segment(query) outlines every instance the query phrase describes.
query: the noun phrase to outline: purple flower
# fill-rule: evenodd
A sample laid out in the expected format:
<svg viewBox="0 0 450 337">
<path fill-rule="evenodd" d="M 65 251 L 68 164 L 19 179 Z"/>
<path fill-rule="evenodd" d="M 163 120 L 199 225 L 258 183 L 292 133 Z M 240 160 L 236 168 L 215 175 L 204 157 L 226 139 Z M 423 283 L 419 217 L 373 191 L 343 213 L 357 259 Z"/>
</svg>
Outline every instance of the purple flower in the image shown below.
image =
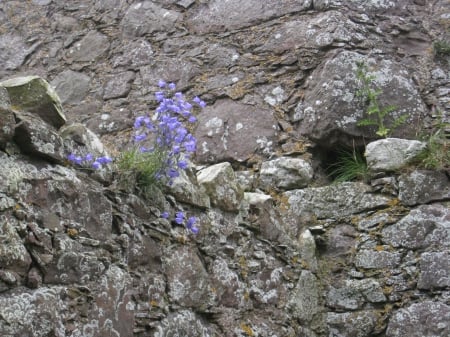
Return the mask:
<svg viewBox="0 0 450 337">
<path fill-rule="evenodd" d="M 163 101 L 165 97 L 163 92 L 156 92 L 155 95 L 156 99 L 158 102 L 162 102 Z"/>
<path fill-rule="evenodd" d="M 85 157 L 85 161 L 89 162 L 93 160 L 93 155 L 90 153 L 88 153 Z"/>
<path fill-rule="evenodd" d="M 188 120 L 190 123 L 195 123 L 197 120 L 198 119 L 194 116 L 190 116 Z"/>
<path fill-rule="evenodd" d="M 101 156 L 103 157 L 99 157 L 95 160 L 101 164 L 107 164 L 112 162 L 113 161 L 111 157 L 107 156 Z"/>
<path fill-rule="evenodd" d="M 176 223 L 181 225 L 184 221 L 184 213 L 180 211 L 178 212 L 176 212 L 175 217 L 175 221 Z"/>
<path fill-rule="evenodd" d="M 187 169 L 188 165 L 186 161 L 182 160 L 178 162 L 178 166 L 179 168 L 184 170 Z"/>
<path fill-rule="evenodd" d="M 139 142 L 146 139 L 146 137 L 147 137 L 145 133 L 140 133 L 142 134 L 135 135 L 134 140 L 137 142 Z"/>
<path fill-rule="evenodd" d="M 169 171 L 168 169 L 167 175 L 171 178 L 175 178 L 179 176 L 179 172 L 175 169 L 173 168 L 169 168 Z"/>
<path fill-rule="evenodd" d="M 176 86 L 175 83 L 169 83 L 169 85 L 168 86 L 170 90 L 175 90 Z"/>
<path fill-rule="evenodd" d="M 166 86 L 166 82 L 164 80 L 160 80 L 158 81 L 158 85 L 160 88 L 164 88 Z"/>
<path fill-rule="evenodd" d="M 92 167 L 95 169 L 100 169 L 101 167 L 101 163 L 97 161 L 95 161 L 92 163 Z"/>
<path fill-rule="evenodd" d="M 167 211 L 163 211 L 165 212 L 161 213 L 161 218 L 167 219 L 169 217 L 169 213 Z"/>
</svg>

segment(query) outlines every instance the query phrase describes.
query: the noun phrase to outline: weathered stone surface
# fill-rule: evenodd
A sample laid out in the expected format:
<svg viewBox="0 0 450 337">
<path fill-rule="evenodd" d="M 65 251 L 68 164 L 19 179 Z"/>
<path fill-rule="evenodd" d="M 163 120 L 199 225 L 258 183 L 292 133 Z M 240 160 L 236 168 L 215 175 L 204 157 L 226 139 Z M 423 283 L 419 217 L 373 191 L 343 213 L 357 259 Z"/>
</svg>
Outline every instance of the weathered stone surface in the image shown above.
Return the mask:
<svg viewBox="0 0 450 337">
<path fill-rule="evenodd" d="M 426 147 L 426 143 L 414 140 L 401 139 L 395 138 L 386 138 L 369 143 L 366 147 L 365 154 L 368 169 L 375 172 L 390 171 L 395 171 L 400 169 L 405 166 L 417 157 Z"/>
<path fill-rule="evenodd" d="M 104 35 L 100 33 L 95 30 L 92 30 L 85 35 L 80 41 L 74 43 L 74 45 L 67 51 L 67 56 L 77 62 L 92 62 L 98 59 L 107 52 L 110 46 L 109 39 Z"/>
<path fill-rule="evenodd" d="M 82 101 L 86 96 L 89 90 L 91 78 L 87 75 L 83 73 L 70 70 L 65 70 L 56 76 L 50 83 L 54 87 L 56 92 L 60 98 L 63 104 L 76 104 Z"/>
<path fill-rule="evenodd" d="M 15 70 L 21 66 L 24 62 L 26 58 L 29 54 L 33 52 L 34 47 L 28 47 L 25 42 L 20 36 L 8 33 L 6 34 L 0 34 L 0 63 L 2 67 L 7 70 Z"/>
<path fill-rule="evenodd" d="M 414 303 L 409 306 L 395 311 L 389 323 L 386 332 L 386 337 L 400 337 L 404 336 L 417 337 L 424 337 L 447 336 L 450 334 L 450 306 L 437 302 L 426 301 L 421 303 Z"/>
<path fill-rule="evenodd" d="M 385 227 L 382 232 L 382 239 L 384 243 L 392 245 L 394 247 L 405 247 L 411 249 L 415 249 L 426 248 L 430 246 L 441 247 L 449 247 L 450 210 L 446 206 L 436 204 L 424 205 L 412 210 L 409 214 L 393 225 Z"/>
<path fill-rule="evenodd" d="M 355 266 L 359 268 L 370 269 L 374 269 L 393 268 L 397 267 L 400 263 L 401 259 L 401 254 L 392 252 L 385 251 L 365 250 L 359 251 L 355 257 Z"/>
<path fill-rule="evenodd" d="M 210 3 L 201 7 L 200 10 L 188 19 L 188 23 L 192 30 L 199 33 L 216 32 L 220 32 L 245 27 L 257 22 L 308 9 L 311 7 L 312 0 L 304 0 L 296 2 L 292 2 L 285 0 L 280 1 L 270 0 L 266 3 L 262 3 L 257 0 L 249 0 L 244 3 L 238 0 L 233 0 L 226 2 L 215 0 Z"/>
<path fill-rule="evenodd" d="M 197 158 L 200 162 L 207 163 L 212 163 L 231 160 L 236 161 L 244 161 L 248 159 L 256 153 L 261 153 L 266 156 L 271 153 L 274 145 L 275 137 L 277 130 L 276 122 L 271 111 L 264 109 L 256 108 L 250 105 L 235 102 L 231 100 L 220 100 L 212 106 L 208 106 L 198 115 L 199 125 L 195 133 L 198 143 Z"/>
<path fill-rule="evenodd" d="M 337 337 L 363 337 L 370 336 L 375 329 L 377 321 L 379 316 L 375 310 L 364 310 L 360 311 L 345 313 L 337 313 L 331 312 L 327 314 L 326 322 L 331 335 Z"/>
<path fill-rule="evenodd" d="M 299 216 L 306 213 L 314 214 L 318 218 L 338 218 L 374 209 L 388 205 L 389 198 L 379 195 L 371 195 L 370 187 L 362 183 L 355 183 L 347 182 L 339 184 L 324 187 L 314 188 L 307 188 L 300 190 L 294 190 L 283 193 L 283 197 L 287 198 L 288 216 Z"/>
<path fill-rule="evenodd" d="M 19 123 L 15 131 L 15 135 L 14 139 L 24 153 L 25 153 L 62 163 L 66 156 L 65 149 L 63 145 L 63 141 L 55 129 L 50 126 L 40 118 L 34 114 L 26 112 L 15 112 L 15 116 Z"/>
<path fill-rule="evenodd" d="M 402 174 L 399 178 L 399 199 L 404 204 L 410 206 L 429 203 L 433 201 L 449 199 L 450 197 L 450 181 L 444 172 L 414 170 L 414 172 Z"/>
<path fill-rule="evenodd" d="M 213 262 L 210 273 L 212 280 L 212 285 L 216 291 L 215 292 L 215 299 L 219 306 L 238 308 L 243 306 L 245 301 L 244 296 L 245 292 L 247 291 L 244 283 L 239 279 L 239 275 L 228 267 L 226 259 L 218 259 Z"/>
<path fill-rule="evenodd" d="M 311 321 L 322 309 L 319 302 L 319 286 L 317 278 L 309 271 L 303 269 L 288 304 L 289 309 L 291 310 L 294 317 L 305 323 Z"/>
<path fill-rule="evenodd" d="M 107 155 L 107 152 L 104 146 L 98 136 L 81 123 L 73 123 L 63 126 L 59 131 L 60 136 L 63 138 L 66 147 L 67 155 L 72 152 L 80 154 L 84 154 L 90 153 L 94 156 L 100 156 Z M 68 142 L 72 141 L 72 143 Z"/>
<path fill-rule="evenodd" d="M 307 268 L 313 272 L 316 272 L 318 267 L 317 260 L 316 244 L 313 236 L 309 230 L 306 230 L 300 234 L 299 239 L 299 248 L 300 256 L 304 264 Z"/>
<path fill-rule="evenodd" d="M 137 37 L 156 32 L 169 32 L 174 30 L 176 24 L 180 17 L 180 13 L 159 6 L 151 1 L 145 1 L 141 2 L 138 2 L 132 5 L 127 11 L 121 23 L 124 35 L 131 37 Z"/>
<path fill-rule="evenodd" d="M 10 219 L 4 215 L 0 215 L 0 268 L 14 272 L 23 277 L 25 276 L 32 262 L 32 260 L 21 239 L 17 232 L 19 226 L 14 219 Z"/>
<path fill-rule="evenodd" d="M 174 179 L 173 183 L 170 187 L 170 192 L 178 201 L 182 202 L 203 208 L 208 208 L 211 206 L 210 199 L 203 186 L 199 185 L 196 179 L 192 173 L 188 172 L 188 175 L 185 171 L 181 171 L 180 176 Z"/>
<path fill-rule="evenodd" d="M 306 186 L 311 182 L 313 175 L 313 170 L 311 164 L 305 160 L 299 158 L 281 157 L 276 159 L 268 161 L 264 161 L 261 166 L 260 170 L 258 187 L 266 191 L 270 191 L 272 189 L 278 189 L 285 190 L 301 188 Z"/>
<path fill-rule="evenodd" d="M 36 114 L 40 117 L 47 123 L 57 128 L 63 125 L 66 121 L 61 104 L 60 100 L 53 88 L 43 79 L 37 76 L 27 76 L 25 77 L 19 77 L 0 82 L 0 86 L 4 87 L 8 92 L 11 102 L 11 106 L 14 110 L 31 112 Z"/>
<path fill-rule="evenodd" d="M 298 129 L 299 133 L 327 147 L 331 147 L 337 143 L 343 143 L 352 146 L 354 138 L 362 137 L 373 139 L 375 132 L 368 132 L 363 128 L 357 126 L 357 122 L 366 117 L 364 113 L 366 108 L 356 96 L 357 87 L 356 80 L 356 62 L 363 61 L 371 67 L 377 66 L 377 70 L 372 70 L 369 74 L 375 76 L 374 83 L 382 92 L 378 98 L 385 106 L 394 105 L 399 109 L 391 114 L 385 122 L 389 128 L 390 120 L 398 118 L 405 113 L 409 116 L 407 122 L 396 129 L 393 134 L 398 137 L 403 138 L 413 137 L 416 131 L 415 121 L 425 114 L 426 108 L 415 85 L 404 68 L 392 60 L 386 59 L 367 58 L 360 54 L 350 51 L 344 51 L 339 53 L 332 59 L 327 60 L 323 67 L 316 69 L 310 78 L 308 85 L 309 87 L 303 100 L 299 102 L 292 117 L 292 121 L 299 122 Z"/>
<path fill-rule="evenodd" d="M 135 78 L 135 73 L 131 71 L 128 71 L 120 73 L 114 75 L 109 78 L 104 87 L 103 98 L 105 100 L 116 98 L 126 97 L 131 89 L 131 84 Z"/>
<path fill-rule="evenodd" d="M 201 318 L 191 311 L 187 310 L 184 310 L 172 313 L 166 318 L 156 325 L 155 330 L 156 330 L 155 337 L 184 336 L 213 337 L 217 335 L 217 329 L 213 326 L 207 323 Z"/>
<path fill-rule="evenodd" d="M 208 293 L 208 275 L 203 265 L 196 252 L 188 247 L 181 247 L 169 254 L 165 254 L 163 261 L 164 274 L 166 275 L 169 289 L 168 293 L 172 301 L 180 305 L 188 307 L 204 308 L 208 303 L 207 299 Z"/>
<path fill-rule="evenodd" d="M 40 337 L 51 336 L 60 337 L 65 336 L 65 330 L 62 312 L 66 308 L 61 299 L 61 295 L 64 290 L 60 287 L 45 287 L 31 291 L 23 289 L 17 289 L 7 295 L 0 298 L 0 334 L 3 336 L 33 336 Z"/>
<path fill-rule="evenodd" d="M 141 41 L 129 41 L 123 46 L 121 56 L 116 56 L 113 60 L 113 64 L 116 68 L 118 66 L 122 66 L 129 67 L 130 66 L 138 68 L 139 67 L 151 63 L 153 59 L 152 57 L 154 53 L 152 46 L 148 41 L 145 40 Z"/>
<path fill-rule="evenodd" d="M 373 279 L 365 279 L 363 280 L 346 280 L 342 287 L 336 286 L 331 288 L 327 295 L 327 305 L 335 309 L 348 310 L 352 310 L 361 309 L 366 302 L 375 303 L 381 303 L 387 301 L 378 282 Z"/>
<path fill-rule="evenodd" d="M 1 127 L 0 128 L 0 149 L 4 149 L 7 142 L 11 140 L 14 134 L 15 124 L 14 115 L 10 108 L 10 102 L 7 90 L 0 86 L 0 123 Z"/>
<path fill-rule="evenodd" d="M 448 251 L 446 252 L 426 252 L 421 254 L 420 261 L 420 273 L 417 285 L 419 289 L 435 289 L 449 287 L 450 285 L 450 255 Z"/>
<path fill-rule="evenodd" d="M 235 175 L 230 163 L 225 162 L 210 166 L 198 172 L 197 177 L 198 182 L 205 190 L 210 199 L 212 205 L 227 211 L 237 211 L 243 199 L 244 193 L 240 186 L 237 185 Z"/>
</svg>

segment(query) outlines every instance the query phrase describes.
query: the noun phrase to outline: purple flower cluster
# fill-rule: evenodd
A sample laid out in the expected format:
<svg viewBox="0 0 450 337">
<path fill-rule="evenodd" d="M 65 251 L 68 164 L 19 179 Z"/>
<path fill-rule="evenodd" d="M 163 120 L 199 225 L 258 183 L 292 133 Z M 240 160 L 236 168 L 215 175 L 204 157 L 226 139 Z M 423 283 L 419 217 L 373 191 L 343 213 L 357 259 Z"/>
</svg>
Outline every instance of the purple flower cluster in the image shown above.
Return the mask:
<svg viewBox="0 0 450 337">
<path fill-rule="evenodd" d="M 88 154 L 84 156 L 76 155 L 72 153 L 67 156 L 68 160 L 74 164 L 80 166 L 91 167 L 94 169 L 99 169 L 103 167 L 103 165 L 109 164 L 114 160 L 108 156 L 103 156 L 97 157 L 95 158 L 92 154 L 88 153 Z"/>
<path fill-rule="evenodd" d="M 176 86 L 174 83 L 167 83 L 161 80 L 157 83 L 161 90 L 154 94 L 159 105 L 152 117 L 148 114 L 136 117 L 134 124 L 135 133 L 134 140 L 136 142 L 142 144 L 147 140 L 151 140 L 152 146 L 148 147 L 142 145 L 138 148 L 142 153 L 151 152 L 156 152 L 162 154 L 162 162 L 161 168 L 156 174 L 156 179 L 168 179 L 168 183 L 171 184 L 174 178 L 179 177 L 179 170 L 185 170 L 188 166 L 188 161 L 192 153 L 196 152 L 196 138 L 188 131 L 183 122 L 196 123 L 196 118 L 192 113 L 193 105 L 185 100 L 182 92 L 175 92 Z M 199 98 L 195 97 L 192 102 L 202 108 L 207 104 Z"/>
<path fill-rule="evenodd" d="M 197 217 L 192 216 L 188 218 L 186 218 L 184 212 L 180 211 L 177 211 L 175 215 L 174 221 L 179 225 L 183 225 L 190 231 L 194 234 L 198 234 L 199 230 L 196 226 L 198 219 Z M 161 215 L 162 218 L 168 219 L 169 217 L 169 213 L 164 211 Z"/>
</svg>

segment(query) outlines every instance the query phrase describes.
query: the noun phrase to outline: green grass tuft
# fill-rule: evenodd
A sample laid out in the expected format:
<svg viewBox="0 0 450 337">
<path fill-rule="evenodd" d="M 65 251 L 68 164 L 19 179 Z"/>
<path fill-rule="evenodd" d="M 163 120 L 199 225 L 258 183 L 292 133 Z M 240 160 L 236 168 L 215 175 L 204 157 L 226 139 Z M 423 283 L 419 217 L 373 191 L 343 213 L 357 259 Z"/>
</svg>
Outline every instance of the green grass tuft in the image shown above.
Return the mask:
<svg viewBox="0 0 450 337">
<path fill-rule="evenodd" d="M 329 175 L 335 183 L 358 180 L 367 180 L 369 175 L 367 167 L 366 161 L 362 153 L 359 152 L 354 149 L 342 149 L 338 154 L 336 162 L 329 166 L 328 171 L 329 171 Z"/>
</svg>

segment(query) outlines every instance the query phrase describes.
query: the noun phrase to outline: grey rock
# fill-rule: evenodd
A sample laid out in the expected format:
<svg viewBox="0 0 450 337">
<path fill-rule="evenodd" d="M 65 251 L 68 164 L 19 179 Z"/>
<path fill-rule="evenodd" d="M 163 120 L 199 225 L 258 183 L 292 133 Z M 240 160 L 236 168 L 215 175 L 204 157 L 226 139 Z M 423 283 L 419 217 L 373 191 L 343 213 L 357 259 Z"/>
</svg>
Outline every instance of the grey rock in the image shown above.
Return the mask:
<svg viewBox="0 0 450 337">
<path fill-rule="evenodd" d="M 399 200 L 404 204 L 410 206 L 429 203 L 433 201 L 445 200 L 450 198 L 450 181 L 444 172 L 432 171 L 415 170 L 410 173 L 402 174 L 399 178 Z"/>
<path fill-rule="evenodd" d="M 179 336 L 188 336 L 211 337 L 215 336 L 219 333 L 215 327 L 207 323 L 193 312 L 188 310 L 182 310 L 178 312 L 173 312 L 156 325 L 156 329 L 158 332 L 158 336 L 162 337 Z"/>
<path fill-rule="evenodd" d="M 197 206 L 201 208 L 209 208 L 211 205 L 210 199 L 203 186 L 199 185 L 196 179 L 191 172 L 180 171 L 180 176 L 174 179 L 172 184 L 169 188 L 170 192 L 178 201 Z"/>
<path fill-rule="evenodd" d="M 181 16 L 178 12 L 161 7 L 151 1 L 145 1 L 141 2 L 138 2 L 129 7 L 121 23 L 122 29 L 125 36 L 134 37 L 138 37 L 157 32 L 170 32 L 174 30 L 177 22 Z"/>
<path fill-rule="evenodd" d="M 113 64 L 115 67 L 120 66 L 125 66 L 140 67 L 152 63 L 153 59 L 154 52 L 152 46 L 148 41 L 144 40 L 140 40 L 136 41 L 130 41 L 125 44 L 122 48 L 122 55 L 118 56 L 113 59 Z"/>
<path fill-rule="evenodd" d="M 30 112 L 36 114 L 40 117 L 47 123 L 57 128 L 61 127 L 66 121 L 59 97 L 51 86 L 43 79 L 37 76 L 27 76 L 25 77 L 18 77 L 0 82 L 0 87 L 4 87 L 8 92 L 9 97 L 14 110 Z"/>
<path fill-rule="evenodd" d="M 450 255 L 448 251 L 446 252 L 426 252 L 420 255 L 420 273 L 417 285 L 418 289 L 436 289 L 448 287 L 450 286 Z"/>
<path fill-rule="evenodd" d="M 370 67 L 376 64 L 377 70 L 369 74 L 375 76 L 374 84 L 383 92 L 377 99 L 387 105 L 393 105 L 399 108 L 385 120 L 388 128 L 392 120 L 405 114 L 409 116 L 407 122 L 395 129 L 393 136 L 403 138 L 415 137 L 415 122 L 425 114 L 426 108 L 412 80 L 402 66 L 388 59 L 366 58 L 362 55 L 351 51 L 344 51 L 339 53 L 332 59 L 327 60 L 322 67 L 316 68 L 310 78 L 309 87 L 303 100 L 299 102 L 291 119 L 295 122 L 299 122 L 298 127 L 299 134 L 310 138 L 326 147 L 331 147 L 338 143 L 352 146 L 355 138 L 358 143 L 358 137 L 363 137 L 367 140 L 375 138 L 375 132 L 370 133 L 364 128 L 357 126 L 358 121 L 366 117 L 364 113 L 366 108 L 356 96 L 357 87 L 356 80 L 356 62 L 365 61 Z"/>
<path fill-rule="evenodd" d="M 288 191 L 283 193 L 283 197 L 287 198 L 288 216 L 298 216 L 305 213 L 309 213 L 313 214 L 318 218 L 338 218 L 388 205 L 390 199 L 381 195 L 373 195 L 369 186 L 362 183 L 345 182 L 345 183 L 338 184 L 322 187 Z"/>
<path fill-rule="evenodd" d="M 306 186 L 311 182 L 313 175 L 313 170 L 311 164 L 305 160 L 299 158 L 282 157 L 269 161 L 265 161 L 261 164 L 258 187 L 266 191 L 270 191 L 272 189 L 278 189 L 285 190 L 301 188 Z"/>
<path fill-rule="evenodd" d="M 322 309 L 319 302 L 319 282 L 314 274 L 306 270 L 302 270 L 298 281 L 294 289 L 291 297 L 288 303 L 288 307 L 291 311 L 293 316 L 298 319 L 303 323 L 310 322 Z"/>
<path fill-rule="evenodd" d="M 90 153 L 96 156 L 102 156 L 108 154 L 103 144 L 97 135 L 95 134 L 84 125 L 80 123 L 72 123 L 67 125 L 66 125 L 59 130 L 59 134 L 63 139 L 67 148 L 67 154 L 73 152 L 85 155 L 85 154 Z M 68 144 L 71 140 L 73 144 Z"/>
<path fill-rule="evenodd" d="M 403 247 L 411 249 L 416 249 L 425 248 L 430 246 L 439 247 L 449 247 L 450 210 L 445 206 L 438 204 L 424 205 L 410 211 L 410 213 L 395 224 L 385 227 L 382 231 L 382 239 L 385 244 L 389 244 L 395 247 Z"/>
<path fill-rule="evenodd" d="M 88 75 L 70 70 L 66 70 L 57 75 L 50 83 L 55 89 L 60 98 L 62 103 L 75 104 L 81 102 L 86 96 L 89 90 L 90 83 L 91 79 Z"/>
<path fill-rule="evenodd" d="M 135 73 L 131 71 L 128 71 L 120 73 L 114 75 L 109 78 L 104 87 L 103 95 L 103 99 L 106 100 L 114 98 L 119 98 L 127 96 L 131 89 L 131 85 L 135 78 Z"/>
<path fill-rule="evenodd" d="M 230 163 L 225 162 L 210 166 L 198 172 L 197 177 L 198 183 L 203 187 L 210 199 L 212 205 L 227 211 L 237 211 L 244 197 L 244 193 L 240 186 L 237 185 L 235 175 Z"/>
<path fill-rule="evenodd" d="M 3 336 L 18 336 L 18 335 L 42 337 L 51 335 L 56 336 L 65 336 L 65 330 L 61 312 L 67 308 L 61 300 L 61 295 L 63 291 L 62 287 L 43 287 L 32 291 L 23 289 L 18 289 L 11 292 L 6 296 L 0 297 L 0 334 Z"/>
<path fill-rule="evenodd" d="M 450 334 L 450 306 L 440 302 L 425 301 L 420 303 L 415 303 L 394 312 L 389 322 L 386 332 L 386 337 L 400 337 L 404 336 L 417 337 L 424 337 L 447 336 Z M 417 322 L 421 322 L 421 324 L 417 324 Z"/>
<path fill-rule="evenodd" d="M 329 312 L 326 317 L 326 321 L 330 335 L 337 337 L 363 337 L 370 336 L 375 329 L 378 317 L 376 310 L 363 310 L 361 311 L 341 313 Z"/>
<path fill-rule="evenodd" d="M 360 250 L 355 257 L 355 266 L 359 268 L 370 269 L 374 269 L 393 268 L 397 267 L 400 263 L 401 259 L 401 254 L 396 252 L 381 251 L 369 250 Z"/>
<path fill-rule="evenodd" d="M 108 51 L 110 44 L 108 37 L 103 34 L 96 31 L 92 30 L 85 35 L 81 40 L 74 43 L 67 53 L 67 56 L 77 62 L 92 62 L 98 59 Z"/>
<path fill-rule="evenodd" d="M 299 239 L 299 250 L 302 261 L 307 268 L 313 272 L 317 272 L 318 267 L 316 253 L 317 255 L 316 249 L 316 245 L 315 240 L 313 236 L 309 230 L 306 230 L 300 234 Z"/>
<path fill-rule="evenodd" d="M 197 160 L 202 163 L 212 163 L 231 160 L 241 162 L 247 160 L 256 153 L 259 153 L 266 157 L 273 152 L 274 143 L 277 132 L 277 124 L 272 112 L 265 109 L 256 108 L 253 106 L 232 101 L 227 99 L 218 101 L 212 106 L 208 106 L 198 115 L 198 127 L 195 134 L 198 141 Z"/>
<path fill-rule="evenodd" d="M 8 33 L 0 35 L 0 63 L 2 67 L 7 70 L 15 70 L 19 68 L 24 62 L 27 56 L 33 52 L 33 48 L 27 46 L 24 41 L 20 36 Z"/>
<path fill-rule="evenodd" d="M 188 19 L 188 24 L 193 31 L 199 33 L 220 32 L 249 26 L 254 23 L 276 17 L 280 17 L 284 15 L 309 9 L 312 2 L 311 0 L 304 0 L 293 3 L 286 0 L 279 1 L 271 0 L 263 4 L 257 0 L 249 0 L 244 3 L 238 0 L 234 0 L 226 2 L 218 0 L 214 0 L 207 5 L 203 6 Z"/>
<path fill-rule="evenodd" d="M 22 152 L 50 160 L 55 162 L 63 163 L 66 155 L 62 140 L 57 131 L 34 114 L 26 112 L 15 112 L 15 116 L 19 122 L 15 131 L 15 140 Z"/>
<path fill-rule="evenodd" d="M 352 310 L 361 309 L 366 302 L 373 303 L 381 303 L 386 301 L 386 298 L 378 282 L 373 279 L 365 279 L 363 280 L 346 280 L 343 287 L 333 286 L 327 295 L 327 306 L 335 309 L 348 310 Z"/>
<path fill-rule="evenodd" d="M 5 215 L 0 215 L 0 222 L 2 225 L 0 228 L 0 267 L 4 270 L 8 270 L 14 272 L 23 277 L 26 275 L 31 264 L 32 260 L 20 237 L 17 232 L 18 228 L 18 224 L 13 220 L 8 219 Z"/>
<path fill-rule="evenodd" d="M 201 308 L 207 306 L 208 286 L 208 275 L 201 261 L 196 252 L 188 247 L 181 247 L 171 252 L 164 254 L 163 264 L 164 272 L 167 278 L 168 290 L 168 294 L 173 302 L 186 307 L 190 307 Z"/>
<path fill-rule="evenodd" d="M 426 143 L 414 140 L 401 139 L 395 138 L 386 138 L 369 143 L 366 147 L 365 154 L 368 169 L 374 172 L 395 171 L 400 169 L 408 164 L 416 158 L 426 147 Z"/>
<path fill-rule="evenodd" d="M 0 131 L 0 149 L 4 149 L 7 143 L 13 138 L 15 130 L 15 124 L 14 115 L 10 108 L 10 103 L 8 93 L 6 89 L 0 86 L 0 126 L 1 124 Z"/>
<path fill-rule="evenodd" d="M 245 303 L 244 295 L 247 290 L 245 284 L 240 280 L 239 275 L 228 267 L 226 260 L 218 258 L 212 264 L 210 273 L 211 275 L 211 285 L 216 289 L 215 298 L 219 306 L 222 306 L 236 308 L 242 307 Z"/>
</svg>

